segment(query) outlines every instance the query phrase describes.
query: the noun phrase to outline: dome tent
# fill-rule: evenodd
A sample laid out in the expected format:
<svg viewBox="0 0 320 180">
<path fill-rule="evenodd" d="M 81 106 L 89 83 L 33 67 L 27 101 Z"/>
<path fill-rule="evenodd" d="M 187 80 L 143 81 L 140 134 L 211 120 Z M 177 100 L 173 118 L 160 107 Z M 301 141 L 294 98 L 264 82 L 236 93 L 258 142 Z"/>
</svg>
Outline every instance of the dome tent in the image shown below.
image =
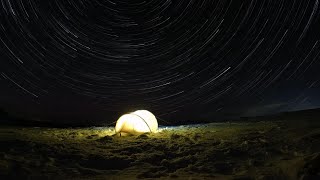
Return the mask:
<svg viewBox="0 0 320 180">
<path fill-rule="evenodd" d="M 158 127 L 158 123 L 156 117 L 150 112 L 146 110 L 137 110 L 137 111 L 123 115 L 119 118 L 117 122 L 115 128 L 115 133 L 139 134 L 143 133 L 152 132 L 153 133 L 157 131 Z"/>
</svg>

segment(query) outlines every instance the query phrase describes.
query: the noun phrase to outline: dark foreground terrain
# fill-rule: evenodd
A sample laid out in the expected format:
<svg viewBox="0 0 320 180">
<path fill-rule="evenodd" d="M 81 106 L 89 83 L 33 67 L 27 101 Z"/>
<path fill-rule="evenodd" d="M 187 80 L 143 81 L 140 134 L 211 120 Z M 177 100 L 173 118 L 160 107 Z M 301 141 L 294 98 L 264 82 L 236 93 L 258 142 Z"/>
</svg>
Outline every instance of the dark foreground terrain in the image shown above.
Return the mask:
<svg viewBox="0 0 320 180">
<path fill-rule="evenodd" d="M 191 179 L 320 179 L 320 124 L 315 121 L 310 122 L 302 121 L 277 120 L 273 122 L 268 121 L 256 122 L 228 123 L 216 123 L 201 125 L 170 127 L 161 127 L 158 133 L 124 137 L 114 136 L 114 128 L 76 128 L 70 129 L 17 127 L 0 127 L 0 173 L 1 179 L 132 179 L 136 178 Z"/>
</svg>

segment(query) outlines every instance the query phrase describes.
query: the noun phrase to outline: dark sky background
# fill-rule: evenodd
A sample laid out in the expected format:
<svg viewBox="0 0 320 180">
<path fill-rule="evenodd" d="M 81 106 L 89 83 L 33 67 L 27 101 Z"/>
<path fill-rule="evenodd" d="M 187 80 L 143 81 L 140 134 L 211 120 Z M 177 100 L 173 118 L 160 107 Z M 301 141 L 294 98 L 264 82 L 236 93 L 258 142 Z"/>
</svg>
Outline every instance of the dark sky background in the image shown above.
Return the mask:
<svg viewBox="0 0 320 180">
<path fill-rule="evenodd" d="M 318 0 L 187 0 L 129 0 L 125 1 L 115 0 L 54 0 L 50 1 L 36 0 L 1 0 L 0 8 L 0 107 L 19 116 L 58 123 L 70 122 L 74 123 L 85 122 L 89 124 L 97 122 L 106 123 L 114 122 L 122 113 L 138 109 L 147 109 L 168 122 L 180 122 L 210 120 L 214 121 L 222 117 L 233 116 L 249 116 L 320 107 L 320 9 Z"/>
</svg>

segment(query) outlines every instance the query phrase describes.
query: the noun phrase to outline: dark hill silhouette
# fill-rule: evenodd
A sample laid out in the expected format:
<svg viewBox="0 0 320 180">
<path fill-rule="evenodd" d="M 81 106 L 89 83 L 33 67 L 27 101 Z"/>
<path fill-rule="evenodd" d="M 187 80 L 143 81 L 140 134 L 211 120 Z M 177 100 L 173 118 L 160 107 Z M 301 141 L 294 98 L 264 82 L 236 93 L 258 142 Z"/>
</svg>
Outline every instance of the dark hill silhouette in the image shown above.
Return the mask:
<svg viewBox="0 0 320 180">
<path fill-rule="evenodd" d="M 14 115 L 9 113 L 3 109 L 0 108 L 0 126 L 17 126 L 36 127 L 54 127 L 58 128 L 75 127 L 84 127 L 88 126 L 88 123 L 86 122 L 80 122 L 76 124 L 72 123 L 60 123 L 62 122 L 57 123 L 43 119 L 33 118 L 29 118 L 21 117 L 18 115 Z"/>
<path fill-rule="evenodd" d="M 315 121 L 320 120 L 320 108 L 316 108 L 318 109 L 311 109 L 295 111 L 283 112 L 275 114 L 267 115 L 263 116 L 245 117 L 240 117 L 241 121 L 279 121 L 283 120 L 298 121 Z"/>
<path fill-rule="evenodd" d="M 170 125 L 177 124 L 194 124 L 199 123 L 222 122 L 239 122 L 243 121 L 247 122 L 266 121 L 279 121 L 283 120 L 298 121 L 306 121 L 304 122 L 312 121 L 316 121 L 320 120 L 320 108 L 318 109 L 312 109 L 296 111 L 288 112 L 284 112 L 276 114 L 262 116 L 246 117 L 240 117 L 236 118 L 236 117 L 231 118 L 225 117 L 208 117 L 205 119 L 200 118 L 198 121 L 191 121 L 193 122 L 186 121 L 182 123 L 175 122 Z M 77 127 L 100 126 L 105 126 L 106 124 L 95 122 L 97 123 L 87 122 L 83 122 L 85 121 L 75 123 L 73 122 L 58 123 L 50 121 L 43 119 L 39 119 L 33 118 L 33 119 L 21 117 L 7 113 L 4 109 L 0 109 L 0 126 L 14 126 L 49 127 L 55 127 L 59 128 L 70 127 Z M 161 122 L 161 117 L 158 121 Z M 169 122 L 171 122 L 169 118 Z"/>
</svg>

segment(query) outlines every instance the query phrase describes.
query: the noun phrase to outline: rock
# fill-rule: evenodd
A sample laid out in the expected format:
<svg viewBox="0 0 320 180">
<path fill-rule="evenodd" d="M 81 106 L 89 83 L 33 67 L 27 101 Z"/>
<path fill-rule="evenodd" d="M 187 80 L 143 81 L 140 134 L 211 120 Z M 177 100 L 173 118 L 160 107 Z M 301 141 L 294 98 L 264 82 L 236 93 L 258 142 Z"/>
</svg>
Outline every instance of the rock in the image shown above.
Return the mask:
<svg viewBox="0 0 320 180">
<path fill-rule="evenodd" d="M 169 137 L 173 140 L 175 140 L 181 138 L 182 136 L 177 134 L 173 134 Z"/>
<path fill-rule="evenodd" d="M 140 135 L 136 138 L 139 139 L 148 139 L 150 137 L 145 133 Z"/>
<path fill-rule="evenodd" d="M 200 138 L 201 140 L 201 135 L 200 134 L 196 134 L 193 136 L 193 140 L 198 141 Z"/>
<path fill-rule="evenodd" d="M 104 136 L 106 137 L 103 137 L 97 140 L 97 141 L 102 142 L 112 142 L 113 141 L 113 137 L 109 136 Z"/>
<path fill-rule="evenodd" d="M 87 135 L 87 139 L 92 139 L 100 137 L 96 134 L 88 136 Z"/>
</svg>

